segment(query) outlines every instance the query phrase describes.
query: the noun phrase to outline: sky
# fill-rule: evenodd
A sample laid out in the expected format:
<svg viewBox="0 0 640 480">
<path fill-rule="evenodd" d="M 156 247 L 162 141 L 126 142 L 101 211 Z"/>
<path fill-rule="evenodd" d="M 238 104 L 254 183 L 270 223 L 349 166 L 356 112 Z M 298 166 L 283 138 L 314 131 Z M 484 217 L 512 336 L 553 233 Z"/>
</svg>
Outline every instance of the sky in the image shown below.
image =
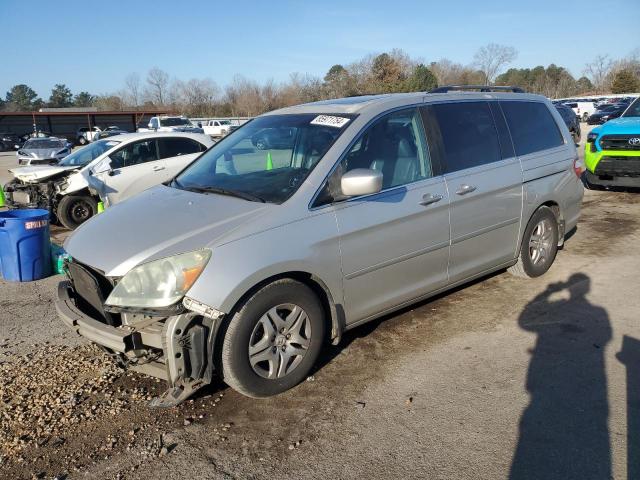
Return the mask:
<svg viewBox="0 0 640 480">
<path fill-rule="evenodd" d="M 275 0 L 262 1 L 94 0 L 0 0 L 0 35 L 3 54 L 0 58 L 0 97 L 14 84 L 27 83 L 46 101 L 54 84 L 63 82 L 75 93 L 84 90 L 94 94 L 106 94 L 123 88 L 126 75 L 135 71 L 143 77 L 155 65 L 181 81 L 193 78 L 211 78 L 221 87 L 231 82 L 236 73 L 261 82 L 268 80 L 285 81 L 293 71 L 322 77 L 333 64 L 350 64 L 371 53 L 379 53 L 397 48 L 426 63 L 445 58 L 468 65 L 478 47 L 491 43 L 514 46 L 519 54 L 512 67 L 531 67 L 553 63 L 566 67 L 576 77 L 581 76 L 586 63 L 602 53 L 619 59 L 640 46 L 640 0 L 597 1 L 585 0 L 496 1 L 330 0 L 313 1 Z"/>
</svg>

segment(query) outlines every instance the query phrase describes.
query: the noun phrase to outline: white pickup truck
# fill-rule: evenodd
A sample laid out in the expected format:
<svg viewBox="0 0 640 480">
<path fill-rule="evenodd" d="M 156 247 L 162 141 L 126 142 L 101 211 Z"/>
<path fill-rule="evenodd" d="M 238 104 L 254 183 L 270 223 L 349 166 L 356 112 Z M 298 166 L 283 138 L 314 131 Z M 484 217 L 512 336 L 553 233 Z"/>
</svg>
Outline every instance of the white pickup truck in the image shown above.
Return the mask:
<svg viewBox="0 0 640 480">
<path fill-rule="evenodd" d="M 204 133 L 214 138 L 219 138 L 223 137 L 227 135 L 237 128 L 237 125 L 232 125 L 229 120 L 207 120 L 202 126 Z"/>
<path fill-rule="evenodd" d="M 138 132 L 148 132 L 152 131 L 161 132 L 176 132 L 199 133 L 204 133 L 203 129 L 192 124 L 188 118 L 183 116 L 154 116 L 156 117 L 151 117 L 147 126 L 142 126 L 137 129 Z"/>
</svg>

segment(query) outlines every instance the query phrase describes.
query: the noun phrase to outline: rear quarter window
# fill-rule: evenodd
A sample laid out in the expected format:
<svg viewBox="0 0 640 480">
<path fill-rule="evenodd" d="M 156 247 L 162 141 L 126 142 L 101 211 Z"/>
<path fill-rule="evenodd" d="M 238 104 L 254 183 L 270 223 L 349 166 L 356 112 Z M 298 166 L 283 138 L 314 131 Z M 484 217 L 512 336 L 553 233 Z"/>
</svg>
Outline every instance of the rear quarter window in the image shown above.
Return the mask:
<svg viewBox="0 0 640 480">
<path fill-rule="evenodd" d="M 545 104 L 541 102 L 513 101 L 501 101 L 500 104 L 503 110 L 513 141 L 517 155 L 521 156 L 564 145 L 564 140 L 556 123 L 551 113 Z"/>
</svg>

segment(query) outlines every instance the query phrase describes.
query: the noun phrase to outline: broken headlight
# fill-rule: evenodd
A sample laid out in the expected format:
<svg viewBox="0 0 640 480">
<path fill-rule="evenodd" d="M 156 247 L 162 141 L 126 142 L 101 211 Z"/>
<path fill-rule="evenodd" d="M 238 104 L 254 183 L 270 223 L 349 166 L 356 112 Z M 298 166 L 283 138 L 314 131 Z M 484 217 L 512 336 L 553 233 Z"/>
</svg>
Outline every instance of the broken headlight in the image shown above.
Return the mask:
<svg viewBox="0 0 640 480">
<path fill-rule="evenodd" d="M 211 254 L 210 250 L 201 250 L 165 258 L 139 265 L 127 273 L 117 284 L 106 301 L 108 306 L 149 308 L 162 308 L 172 305 L 181 299 L 196 281 L 210 259 Z"/>
</svg>

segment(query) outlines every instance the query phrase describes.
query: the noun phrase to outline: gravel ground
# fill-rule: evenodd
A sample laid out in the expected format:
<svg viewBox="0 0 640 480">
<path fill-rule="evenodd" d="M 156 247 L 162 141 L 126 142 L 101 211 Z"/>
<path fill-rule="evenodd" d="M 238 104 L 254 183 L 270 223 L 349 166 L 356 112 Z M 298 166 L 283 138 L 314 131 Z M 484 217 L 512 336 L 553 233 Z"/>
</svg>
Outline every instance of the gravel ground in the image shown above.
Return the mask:
<svg viewBox="0 0 640 480">
<path fill-rule="evenodd" d="M 520 280 L 502 272 L 350 332 L 339 347 L 327 347 L 317 369 L 305 383 L 278 397 L 262 400 L 248 399 L 217 383 L 179 407 L 163 410 L 148 409 L 147 399 L 163 390 L 161 382 L 117 369 L 101 351 L 69 333 L 56 317 L 52 301 L 58 277 L 26 284 L 0 284 L 0 478 L 264 478 L 344 478 L 569 479 L 640 478 L 640 298 L 637 293 L 640 259 L 636 252 L 640 236 L 640 194 L 627 192 L 586 192 L 582 220 L 548 274 L 535 280 Z"/>
</svg>

